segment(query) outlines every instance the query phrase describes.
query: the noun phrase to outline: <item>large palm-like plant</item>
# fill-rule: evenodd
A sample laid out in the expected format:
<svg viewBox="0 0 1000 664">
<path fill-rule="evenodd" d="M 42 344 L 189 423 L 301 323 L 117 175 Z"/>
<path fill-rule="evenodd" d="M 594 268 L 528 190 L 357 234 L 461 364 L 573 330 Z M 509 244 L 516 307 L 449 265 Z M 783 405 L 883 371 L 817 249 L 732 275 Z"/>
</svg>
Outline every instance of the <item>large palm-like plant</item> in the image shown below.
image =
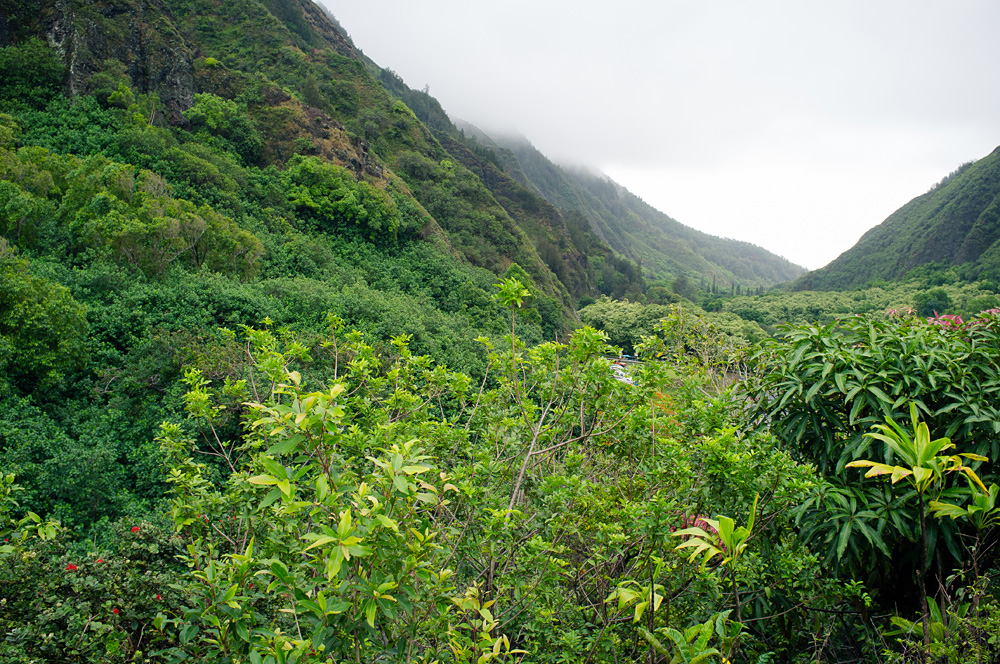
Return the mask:
<svg viewBox="0 0 1000 664">
<path fill-rule="evenodd" d="M 947 438 L 931 439 L 927 424 L 919 421 L 915 404 L 910 403 L 910 414 L 912 433 L 905 430 L 890 417 L 886 417 L 886 423 L 873 426 L 875 430 L 864 435 L 883 442 L 902 465 L 895 465 L 867 460 L 859 460 L 848 463 L 846 467 L 868 467 L 866 477 L 889 475 L 893 484 L 905 480 L 916 492 L 918 499 L 921 546 L 921 565 L 917 572 L 917 581 L 921 604 L 924 638 L 924 645 L 930 644 L 930 617 L 924 584 L 928 556 L 925 505 L 929 495 L 937 496 L 944 487 L 944 479 L 949 474 L 957 472 L 966 475 L 969 480 L 987 492 L 986 488 L 974 470 L 965 464 L 964 459 L 979 461 L 989 461 L 986 457 L 973 453 L 942 454 L 956 446 Z"/>
</svg>

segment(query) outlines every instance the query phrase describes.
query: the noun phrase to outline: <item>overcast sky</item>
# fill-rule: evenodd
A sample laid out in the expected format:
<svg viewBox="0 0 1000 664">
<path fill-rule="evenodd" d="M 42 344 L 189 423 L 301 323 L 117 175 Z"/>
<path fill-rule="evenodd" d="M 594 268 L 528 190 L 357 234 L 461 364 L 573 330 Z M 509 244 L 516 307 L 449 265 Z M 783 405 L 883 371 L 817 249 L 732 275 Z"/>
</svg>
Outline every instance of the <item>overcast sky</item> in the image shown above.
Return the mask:
<svg viewBox="0 0 1000 664">
<path fill-rule="evenodd" d="M 453 119 L 463 119 L 490 131 L 519 132 L 556 163 L 586 165 L 602 171 L 679 222 L 713 234 L 753 242 L 810 269 L 821 267 L 852 246 L 862 234 L 963 163 L 983 157 L 1000 144 L 1000 38 L 1000 3 L 995 0 L 680 1 L 670 0 L 507 0 L 499 3 L 470 0 L 323 0 L 362 51 L 382 67 L 393 69 L 414 89 L 427 86 Z"/>
</svg>

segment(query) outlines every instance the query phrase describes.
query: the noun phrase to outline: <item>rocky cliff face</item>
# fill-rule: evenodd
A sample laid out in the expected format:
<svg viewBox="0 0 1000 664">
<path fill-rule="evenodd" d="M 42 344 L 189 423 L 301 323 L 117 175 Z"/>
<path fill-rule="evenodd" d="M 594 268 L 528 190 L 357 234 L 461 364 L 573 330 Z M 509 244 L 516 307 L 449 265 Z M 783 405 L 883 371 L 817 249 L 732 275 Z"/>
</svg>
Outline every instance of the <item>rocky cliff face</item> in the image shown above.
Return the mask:
<svg viewBox="0 0 1000 664">
<path fill-rule="evenodd" d="M 7 46 L 29 36 L 43 36 L 62 57 L 67 68 L 67 92 L 73 96 L 87 92 L 87 82 L 95 73 L 105 70 L 109 61 L 124 63 L 134 91 L 144 94 L 156 93 L 165 106 L 169 121 L 174 124 L 184 121 L 181 113 L 192 105 L 197 86 L 194 64 L 197 57 L 205 55 L 180 33 L 168 0 L 27 0 L 0 7 L 0 46 Z M 267 4 L 279 21 L 306 46 L 329 49 L 343 56 L 355 58 L 357 53 L 352 44 L 332 24 L 321 8 L 308 0 L 268 0 Z"/>
<path fill-rule="evenodd" d="M 229 70 L 223 66 L 205 66 L 207 55 L 198 45 L 197 35 L 182 33 L 192 25 L 173 12 L 197 13 L 200 8 L 164 0 L 29 0 L 15 4 L 0 5 L 0 46 L 12 45 L 31 37 L 43 37 L 66 64 L 65 90 L 72 96 L 90 93 L 92 75 L 111 69 L 126 75 L 134 92 L 158 95 L 165 108 L 168 123 L 184 124 L 183 112 L 192 106 L 196 92 L 210 92 L 230 99 L 238 95 L 249 73 Z M 280 131 L 269 136 L 263 157 L 267 163 L 283 161 L 294 153 L 296 140 L 308 139 L 313 145 L 311 153 L 351 169 L 360 178 L 364 175 L 385 181 L 384 166 L 369 150 L 368 142 L 347 132 L 344 125 L 317 108 L 305 107 L 275 84 L 264 87 L 262 105 L 281 118 Z M 288 29 L 288 38 L 330 49 L 346 57 L 357 56 L 354 47 L 332 24 L 320 8 L 309 0 L 268 0 L 277 20 Z"/>
<path fill-rule="evenodd" d="M 312 2 L 300 2 L 296 0 L 301 6 L 304 21 L 308 24 L 310 31 L 316 35 L 322 46 L 328 48 L 345 57 L 356 58 L 359 54 L 351 43 L 341 32 L 337 30 L 332 21 L 332 17 L 325 12 L 323 8 Z"/>
<path fill-rule="evenodd" d="M 84 0 L 53 0 L 44 9 L 43 27 L 47 42 L 61 54 L 67 67 L 67 86 L 71 96 L 82 93 L 92 75 L 104 69 L 107 61 L 114 60 L 124 64 L 136 92 L 158 94 L 172 123 L 182 121 L 181 112 L 192 105 L 194 95 L 193 52 L 173 25 L 168 7 L 158 0 L 134 0 L 111 2 L 88 2 Z"/>
</svg>

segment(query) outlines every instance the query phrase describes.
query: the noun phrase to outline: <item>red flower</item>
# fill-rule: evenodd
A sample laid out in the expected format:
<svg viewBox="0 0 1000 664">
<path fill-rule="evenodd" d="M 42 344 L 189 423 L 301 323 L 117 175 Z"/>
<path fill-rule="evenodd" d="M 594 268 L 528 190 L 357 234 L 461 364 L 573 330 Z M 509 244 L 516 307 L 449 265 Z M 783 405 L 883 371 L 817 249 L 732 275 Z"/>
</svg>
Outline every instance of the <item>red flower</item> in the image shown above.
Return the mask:
<svg viewBox="0 0 1000 664">
<path fill-rule="evenodd" d="M 66 571 L 75 571 L 78 569 L 76 565 L 69 563 L 66 567 Z"/>
<path fill-rule="evenodd" d="M 113 614 L 118 615 L 119 613 L 119 609 L 117 608 L 113 608 Z"/>
<path fill-rule="evenodd" d="M 161 596 L 160 594 L 156 594 L 156 598 L 157 600 L 161 600 Z"/>
<path fill-rule="evenodd" d="M 131 532 L 134 533 L 139 531 L 141 529 L 137 526 L 133 526 L 131 529 Z"/>
<path fill-rule="evenodd" d="M 98 558 L 96 561 L 96 563 L 103 563 L 104 561 L 104 559 L 102 558 Z"/>
</svg>

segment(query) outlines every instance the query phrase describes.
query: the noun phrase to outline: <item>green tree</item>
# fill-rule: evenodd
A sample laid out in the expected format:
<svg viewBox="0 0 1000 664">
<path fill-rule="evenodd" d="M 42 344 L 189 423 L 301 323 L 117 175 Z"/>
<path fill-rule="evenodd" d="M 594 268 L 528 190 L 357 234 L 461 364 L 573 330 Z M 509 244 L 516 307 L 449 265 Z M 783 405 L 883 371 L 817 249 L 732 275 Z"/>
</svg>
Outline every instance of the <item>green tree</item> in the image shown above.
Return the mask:
<svg viewBox="0 0 1000 664">
<path fill-rule="evenodd" d="M 401 215 L 395 202 L 389 194 L 363 181 L 358 181 L 349 170 L 323 161 L 315 157 L 296 155 L 288 163 L 281 177 L 291 204 L 303 218 L 312 221 L 318 229 L 329 232 L 348 233 L 358 232 L 366 239 L 387 242 L 394 241 L 401 222 Z"/>
<path fill-rule="evenodd" d="M 86 356 L 85 340 L 88 328 L 85 307 L 75 300 L 68 288 L 31 274 L 28 261 L 17 257 L 4 239 L 0 237 L 0 367 L 7 389 L 14 388 L 23 393 L 61 385 L 67 373 L 83 366 Z"/>
<path fill-rule="evenodd" d="M 21 44 L 9 46 L 0 49 L 0 91 L 0 104 L 6 108 L 17 107 L 38 109 L 43 108 L 48 101 L 58 94 L 61 86 L 65 67 L 56 54 L 46 43 L 36 37 L 32 37 Z"/>
<path fill-rule="evenodd" d="M 241 157 L 244 163 L 250 165 L 258 163 L 263 152 L 264 140 L 245 107 L 232 100 L 225 99 L 209 93 L 197 93 L 195 97 L 195 103 L 184 112 L 184 117 L 190 122 L 193 129 L 205 131 L 210 134 L 224 138 L 232 145 L 232 149 Z"/>
<path fill-rule="evenodd" d="M 929 317 L 949 313 L 953 305 L 951 298 L 943 288 L 938 288 L 920 293 L 915 296 L 914 301 L 918 316 Z"/>
</svg>

